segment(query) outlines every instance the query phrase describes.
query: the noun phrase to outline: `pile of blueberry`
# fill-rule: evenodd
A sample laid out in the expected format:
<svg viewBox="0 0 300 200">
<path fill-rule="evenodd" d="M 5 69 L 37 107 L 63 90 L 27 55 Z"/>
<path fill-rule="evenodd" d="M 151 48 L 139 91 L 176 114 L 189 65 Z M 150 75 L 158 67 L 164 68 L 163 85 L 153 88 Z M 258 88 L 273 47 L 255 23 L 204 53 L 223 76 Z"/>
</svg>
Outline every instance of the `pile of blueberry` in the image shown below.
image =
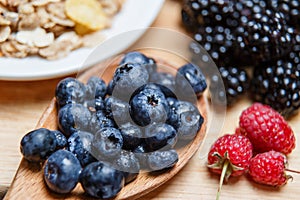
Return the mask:
<svg viewBox="0 0 300 200">
<path fill-rule="evenodd" d="M 49 130 L 45 128 L 40 128 L 27 133 L 21 141 L 21 151 L 25 159 L 31 162 L 43 163 L 45 183 L 51 191 L 64 194 L 72 191 L 79 182 L 88 195 L 103 199 L 114 197 L 122 188 L 126 184 L 132 181 L 137 177 L 141 170 L 163 172 L 173 167 L 178 161 L 177 147 L 193 140 L 203 123 L 204 119 L 195 105 L 195 101 L 200 97 L 207 86 L 205 78 L 200 69 L 196 66 L 190 63 L 183 66 L 178 69 L 175 76 L 169 73 L 158 71 L 156 61 L 138 52 L 129 52 L 124 56 L 116 70 L 111 81 L 107 84 L 99 77 L 93 76 L 85 84 L 74 78 L 65 78 L 58 83 L 55 93 L 58 110 L 58 130 Z"/>
</svg>

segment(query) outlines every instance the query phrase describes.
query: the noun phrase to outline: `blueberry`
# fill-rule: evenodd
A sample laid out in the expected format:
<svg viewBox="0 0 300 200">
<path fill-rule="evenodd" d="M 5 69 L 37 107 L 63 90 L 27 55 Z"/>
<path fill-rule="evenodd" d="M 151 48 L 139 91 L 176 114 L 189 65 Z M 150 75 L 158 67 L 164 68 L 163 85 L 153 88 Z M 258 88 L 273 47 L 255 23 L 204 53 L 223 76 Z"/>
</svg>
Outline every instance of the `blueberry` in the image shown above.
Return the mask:
<svg viewBox="0 0 300 200">
<path fill-rule="evenodd" d="M 130 150 L 132 150 L 136 148 L 142 141 L 143 134 L 142 131 L 139 126 L 137 126 L 129 122 L 128 123 L 122 124 L 119 128 L 119 129 L 121 132 L 123 139 L 123 149 Z"/>
<path fill-rule="evenodd" d="M 98 131 L 95 135 L 94 139 L 92 143 L 92 147 L 91 152 L 93 156 L 99 160 L 103 160 L 101 159 L 107 160 L 112 159 L 120 153 L 122 149 L 123 143 L 123 139 L 121 133 L 118 129 L 110 127 L 106 127 L 108 128 L 103 128 Z"/>
<path fill-rule="evenodd" d="M 138 160 L 135 156 L 135 154 L 129 151 L 122 151 L 120 155 L 114 160 L 113 165 L 117 170 L 122 171 L 125 179 L 125 184 L 130 182 L 132 181 L 138 176 L 140 169 L 139 161 Z"/>
<path fill-rule="evenodd" d="M 183 93 L 183 94 L 190 90 L 189 88 L 192 87 L 192 88 L 194 92 L 197 96 L 201 95 L 203 91 L 207 88 L 206 80 L 205 77 L 199 67 L 190 63 L 179 68 L 177 73 L 176 76 L 176 86 L 178 90 L 178 92 Z"/>
<path fill-rule="evenodd" d="M 131 116 L 135 123 L 141 126 L 146 126 L 154 122 L 164 122 L 166 121 L 169 110 L 169 108 L 166 100 L 164 95 L 160 90 L 156 90 L 152 89 L 148 88 L 150 89 L 145 89 L 143 90 L 139 93 L 134 96 L 130 101 L 130 112 Z"/>
<path fill-rule="evenodd" d="M 55 192 L 64 194 L 70 192 L 74 189 L 78 182 L 81 170 L 81 166 L 80 163 L 76 157 L 70 152 L 66 150 L 58 150 L 49 157 L 46 162 L 44 168 L 44 179 L 47 185 L 50 190 Z"/>
<path fill-rule="evenodd" d="M 57 149 L 61 149 L 65 147 L 66 147 L 67 143 L 67 139 L 66 138 L 60 131 L 56 130 L 52 131 L 54 134 L 56 138 L 57 148 Z"/>
<path fill-rule="evenodd" d="M 148 149 L 147 151 L 145 143 L 142 143 L 134 149 L 133 152 L 138 160 L 139 162 L 140 167 L 141 169 L 145 169 L 147 170 L 149 169 L 148 164 Z"/>
<path fill-rule="evenodd" d="M 107 93 L 108 95 L 112 95 L 114 87 L 114 83 L 112 79 L 108 84 L 107 87 Z"/>
<path fill-rule="evenodd" d="M 94 138 L 94 135 L 88 132 L 82 131 L 76 131 L 69 137 L 68 142 L 68 150 L 75 155 L 80 162 L 81 166 L 83 166 L 83 167 L 92 162 L 94 162 L 97 160 L 90 154 L 91 148 L 91 144 Z"/>
<path fill-rule="evenodd" d="M 137 63 L 143 65 L 147 70 L 150 76 L 152 74 L 157 71 L 157 66 L 155 60 L 151 58 L 149 58 L 143 54 L 139 52 L 137 52 L 133 51 L 135 52 L 130 52 L 126 54 L 125 55 L 123 59 L 121 60 L 120 65 L 122 65 L 128 63 Z"/>
<path fill-rule="evenodd" d="M 57 147 L 57 142 L 55 134 L 51 131 L 47 129 L 43 128 L 39 128 L 39 129 L 34 130 L 27 133 L 22 139 L 20 143 L 20 150 L 26 160 L 33 162 L 41 162 L 43 161 L 55 151 Z"/>
<path fill-rule="evenodd" d="M 119 125 L 131 121 L 131 118 L 129 112 L 129 104 L 126 102 L 116 98 L 112 96 L 105 98 L 105 105 L 106 105 L 105 109 L 106 115 L 107 115 L 112 119 Z"/>
<path fill-rule="evenodd" d="M 176 130 L 170 125 L 163 123 L 154 123 L 146 127 L 145 132 L 145 142 L 148 150 L 153 151 L 161 149 L 166 149 L 173 148 L 175 145 L 177 141 L 177 137 Z"/>
<path fill-rule="evenodd" d="M 204 120 L 198 109 L 194 105 L 189 102 L 182 101 L 178 101 L 172 106 L 171 107 L 167 123 L 168 123 L 174 127 L 177 131 L 177 133 L 180 139 L 189 140 L 193 139 L 202 126 Z"/>
<path fill-rule="evenodd" d="M 173 106 L 178 100 L 177 99 L 172 97 L 169 97 L 166 99 L 170 109 L 174 107 Z"/>
<path fill-rule="evenodd" d="M 108 117 L 107 116 L 103 111 L 99 110 L 96 110 L 98 111 L 92 113 L 92 115 L 90 123 L 90 130 L 92 133 L 96 133 L 99 130 L 106 127 L 114 127 L 116 126 L 114 121 Z"/>
<path fill-rule="evenodd" d="M 92 76 L 92 78 L 91 76 L 87 82 L 86 86 L 87 90 L 87 98 L 92 99 L 100 97 L 103 98 L 105 97 L 107 89 L 107 87 L 105 83 L 100 77 Z"/>
<path fill-rule="evenodd" d="M 102 199 L 106 199 L 111 198 L 117 195 L 118 192 L 123 188 L 124 184 L 124 180 L 123 173 L 102 162 L 94 162 L 85 167 L 82 172 L 80 176 L 80 182 L 85 192 L 90 196 Z"/>
<path fill-rule="evenodd" d="M 113 85 L 114 83 L 113 89 L 114 87 L 112 96 L 116 97 L 123 100 L 128 101 L 134 91 L 141 86 L 147 83 L 149 78 L 149 75 L 147 71 L 144 66 L 142 66 L 136 63 L 130 63 L 122 65 L 116 69 L 113 79 Z"/>
<path fill-rule="evenodd" d="M 74 78 L 69 77 L 60 81 L 57 85 L 55 92 L 56 100 L 59 107 L 62 107 L 67 104 L 76 103 L 83 103 L 85 99 L 85 95 L 86 89 L 83 83 Z"/>
<path fill-rule="evenodd" d="M 59 128 L 66 137 L 68 137 L 74 132 L 78 130 L 88 130 L 89 126 L 89 123 L 91 119 L 91 114 L 89 110 L 87 108 L 80 104 L 67 104 L 59 110 L 58 115 L 58 126 Z"/>
<path fill-rule="evenodd" d="M 100 110 L 104 110 L 105 108 L 105 103 L 103 99 L 101 98 L 103 97 L 98 96 L 100 97 L 97 97 L 93 99 L 86 99 L 84 103 L 82 104 L 86 107 L 91 111 Z"/>
<path fill-rule="evenodd" d="M 151 170 L 156 171 L 172 168 L 178 161 L 178 155 L 175 149 L 171 150 L 165 151 L 156 151 L 149 153 L 148 158 L 148 166 L 149 166 Z"/>
<path fill-rule="evenodd" d="M 152 82 L 158 85 L 162 91 L 165 95 L 167 97 L 174 97 L 175 95 L 175 77 L 171 74 L 163 72 L 157 72 L 151 75 L 150 82 Z"/>
</svg>

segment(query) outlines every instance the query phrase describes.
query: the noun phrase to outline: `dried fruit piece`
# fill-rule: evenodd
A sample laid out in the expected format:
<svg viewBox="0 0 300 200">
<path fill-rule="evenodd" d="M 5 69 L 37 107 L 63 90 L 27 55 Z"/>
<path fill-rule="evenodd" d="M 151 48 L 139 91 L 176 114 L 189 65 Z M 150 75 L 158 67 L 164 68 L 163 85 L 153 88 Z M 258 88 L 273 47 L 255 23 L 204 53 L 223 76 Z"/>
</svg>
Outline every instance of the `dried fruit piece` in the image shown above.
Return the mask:
<svg viewBox="0 0 300 200">
<path fill-rule="evenodd" d="M 65 10 L 68 17 L 77 23 L 83 25 L 92 30 L 96 31 L 104 28 L 108 26 L 107 25 L 108 20 L 104 13 L 100 3 L 98 1 L 94 0 L 67 0 L 65 6 Z"/>
</svg>

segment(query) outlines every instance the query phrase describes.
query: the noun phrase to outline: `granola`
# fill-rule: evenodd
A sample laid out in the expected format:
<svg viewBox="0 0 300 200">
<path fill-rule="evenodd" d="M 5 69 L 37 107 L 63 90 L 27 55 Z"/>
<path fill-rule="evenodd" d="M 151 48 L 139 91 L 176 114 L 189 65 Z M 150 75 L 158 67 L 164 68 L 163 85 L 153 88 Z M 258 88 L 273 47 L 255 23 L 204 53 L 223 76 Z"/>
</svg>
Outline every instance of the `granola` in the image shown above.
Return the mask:
<svg viewBox="0 0 300 200">
<path fill-rule="evenodd" d="M 91 47 L 98 44 L 106 38 L 102 35 L 101 30 L 109 27 L 112 17 L 120 11 L 124 0 L 0 0 L 0 56 L 22 58 L 29 56 L 36 55 L 49 60 L 59 59 L 64 57 L 74 50 L 83 47 Z M 66 8 L 67 3 L 72 7 Z M 77 9 L 82 5 L 82 9 Z"/>
</svg>

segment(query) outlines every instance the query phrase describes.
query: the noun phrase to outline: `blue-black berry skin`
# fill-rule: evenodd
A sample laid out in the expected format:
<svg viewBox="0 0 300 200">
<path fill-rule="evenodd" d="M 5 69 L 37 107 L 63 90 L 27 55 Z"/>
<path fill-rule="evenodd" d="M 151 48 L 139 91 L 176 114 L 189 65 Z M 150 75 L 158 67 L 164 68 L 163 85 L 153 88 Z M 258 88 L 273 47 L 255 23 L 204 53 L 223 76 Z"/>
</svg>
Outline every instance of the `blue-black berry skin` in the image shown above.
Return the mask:
<svg viewBox="0 0 300 200">
<path fill-rule="evenodd" d="M 91 114 L 89 110 L 84 106 L 81 104 L 67 104 L 59 110 L 58 115 L 58 126 L 59 128 L 66 137 L 68 137 L 74 132 L 78 130 L 88 130 L 89 126 L 89 123 L 91 119 Z"/>
<path fill-rule="evenodd" d="M 154 59 L 150 58 L 139 52 L 133 51 L 135 52 L 130 52 L 126 54 L 125 55 L 123 59 L 121 60 L 120 65 L 123 65 L 127 63 L 137 63 L 145 67 L 150 75 L 151 75 L 156 72 L 157 68 L 157 67 L 156 63 Z"/>
<path fill-rule="evenodd" d="M 85 85 L 76 79 L 74 78 L 69 77 L 60 81 L 57 85 L 55 92 L 56 100 L 59 107 L 62 107 L 67 104 L 76 103 L 83 103 L 85 99 L 86 90 Z"/>
<path fill-rule="evenodd" d="M 94 134 L 98 131 L 103 128 L 110 127 L 116 127 L 116 126 L 115 122 L 104 113 L 105 112 L 101 110 L 97 110 L 97 111 L 92 113 L 92 115 L 90 123 L 90 132 Z"/>
<path fill-rule="evenodd" d="M 51 131 L 47 129 L 43 128 L 39 128 L 39 129 L 34 130 L 27 133 L 22 139 L 20 143 L 20 150 L 23 155 L 25 159 L 31 162 L 41 162 L 43 161 L 55 151 L 57 147 L 57 142 L 55 134 Z"/>
<path fill-rule="evenodd" d="M 61 133 L 61 132 L 57 130 L 53 130 L 52 132 L 53 132 L 56 138 L 57 149 L 61 149 L 66 147 L 67 145 L 67 140 L 63 133 Z"/>
<path fill-rule="evenodd" d="M 149 151 L 155 151 L 161 149 L 169 149 L 174 147 L 177 141 L 177 135 L 176 131 L 171 125 L 163 123 L 154 123 L 146 127 L 145 132 L 145 142 Z"/>
<path fill-rule="evenodd" d="M 104 98 L 107 92 L 107 87 L 105 83 L 101 78 L 96 76 L 92 76 L 87 82 L 86 86 L 87 92 L 87 98 L 92 99 L 97 98 L 99 97 Z"/>
<path fill-rule="evenodd" d="M 110 96 L 105 99 L 105 112 L 107 116 L 115 121 L 117 125 L 120 125 L 131 121 L 131 119 L 129 111 L 129 103 L 121 100 L 112 96 Z"/>
<path fill-rule="evenodd" d="M 177 73 L 176 76 L 176 89 L 177 89 L 179 93 L 185 93 L 185 92 L 190 90 L 190 88 L 191 86 L 193 90 L 196 95 L 197 96 L 201 95 L 207 87 L 207 85 L 205 77 L 199 67 L 189 63 L 179 68 Z"/>
<path fill-rule="evenodd" d="M 192 140 L 200 129 L 203 123 L 204 119 L 197 108 L 192 104 L 190 102 L 182 101 L 177 101 L 171 107 L 168 120 L 167 123 L 173 126 L 177 131 L 177 132 L 179 139 L 190 140 Z"/>
<path fill-rule="evenodd" d="M 81 170 L 81 166 L 80 163 L 76 157 L 70 152 L 66 150 L 58 150 L 49 157 L 45 163 L 44 168 L 44 179 L 49 189 L 57 193 L 65 194 L 70 192 L 74 189 L 78 182 Z"/>
<path fill-rule="evenodd" d="M 178 162 L 179 158 L 177 153 L 176 150 L 169 150 L 165 151 L 156 151 L 149 153 L 148 158 L 148 165 L 150 169 L 154 171 L 158 171 L 167 169 L 171 168 Z"/>
<path fill-rule="evenodd" d="M 139 64 L 135 63 L 128 63 L 118 67 L 115 72 L 113 79 L 114 88 L 113 91 L 112 96 L 119 98 L 128 102 L 133 92 L 140 87 L 147 83 L 149 79 L 149 75 L 145 67 Z"/>
<path fill-rule="evenodd" d="M 85 192 L 90 196 L 102 199 L 108 199 L 113 197 L 117 195 L 119 191 L 123 188 L 124 184 L 124 180 L 123 173 L 106 164 L 102 162 L 94 162 L 85 167 L 82 172 L 80 176 L 80 182 Z"/>
<path fill-rule="evenodd" d="M 160 90 L 150 89 L 144 89 L 139 93 L 134 96 L 130 101 L 130 112 L 131 116 L 135 123 L 141 126 L 146 126 L 154 122 L 165 122 L 167 118 L 169 110 L 169 108 L 166 99 L 164 95 Z"/>
<path fill-rule="evenodd" d="M 126 184 L 134 180 L 138 176 L 140 169 L 140 167 L 138 159 L 136 158 L 134 153 L 129 151 L 122 151 L 120 155 L 114 160 L 113 165 L 115 168 L 123 173 L 125 180 L 125 184 Z"/>
<path fill-rule="evenodd" d="M 90 163 L 94 162 L 97 160 L 90 154 L 91 148 L 91 144 L 94 138 L 94 135 L 88 132 L 82 131 L 76 131 L 78 132 L 74 132 L 68 139 L 68 150 L 76 156 L 82 166 L 83 167 Z"/>
<path fill-rule="evenodd" d="M 86 107 L 91 111 L 100 110 L 104 110 L 105 108 L 105 104 L 103 99 L 101 98 L 103 97 L 98 96 L 100 97 L 96 97 L 93 99 L 86 99 L 84 103 L 82 104 Z"/>
<path fill-rule="evenodd" d="M 150 82 L 157 84 L 165 95 L 166 97 L 170 97 L 175 96 L 175 78 L 172 74 L 164 72 L 157 72 L 151 75 Z"/>
<path fill-rule="evenodd" d="M 136 125 L 129 122 L 128 123 L 122 124 L 119 128 L 120 131 L 123 139 L 123 149 L 128 150 L 133 150 L 142 143 L 143 133 L 140 127 Z"/>
<path fill-rule="evenodd" d="M 146 144 L 144 143 L 142 143 L 134 149 L 133 152 L 138 160 L 139 162 L 140 168 L 143 169 L 147 170 L 149 169 L 148 164 L 148 150 L 146 148 Z"/>
<path fill-rule="evenodd" d="M 91 152 L 94 157 L 99 160 L 106 160 L 113 159 L 121 152 L 123 144 L 123 139 L 121 133 L 118 129 L 110 127 L 106 127 L 108 128 L 103 128 L 98 131 L 95 135 L 94 139 L 92 143 L 92 147 Z"/>
</svg>

